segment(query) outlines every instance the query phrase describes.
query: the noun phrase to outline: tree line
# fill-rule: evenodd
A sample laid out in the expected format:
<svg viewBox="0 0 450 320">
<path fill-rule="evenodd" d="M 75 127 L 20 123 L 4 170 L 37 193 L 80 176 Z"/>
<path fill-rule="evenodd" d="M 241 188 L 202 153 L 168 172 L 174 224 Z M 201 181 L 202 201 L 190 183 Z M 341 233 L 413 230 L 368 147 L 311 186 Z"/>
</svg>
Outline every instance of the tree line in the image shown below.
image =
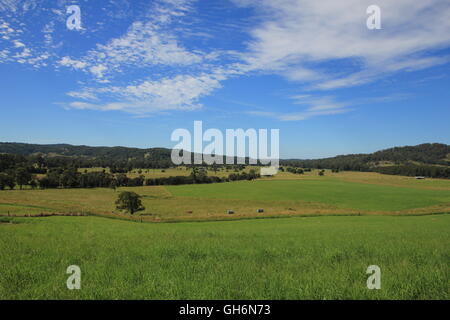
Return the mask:
<svg viewBox="0 0 450 320">
<path fill-rule="evenodd" d="M 406 165 L 393 166 L 377 167 L 374 171 L 384 174 L 396 175 L 413 176 L 419 176 L 435 178 L 441 178 L 450 179 L 450 167 L 445 167 L 426 165 L 404 164 Z"/>
<path fill-rule="evenodd" d="M 252 180 L 260 178 L 260 174 L 256 173 L 255 169 L 251 169 L 248 173 L 244 172 L 236 173 L 231 173 L 226 177 L 208 176 L 204 170 L 197 171 L 195 170 L 188 176 L 176 176 L 157 178 L 151 178 L 146 180 L 145 185 L 171 185 L 194 184 L 203 184 L 216 183 L 237 181 L 244 180 Z"/>
<path fill-rule="evenodd" d="M 194 167 L 189 176 L 174 176 L 158 178 L 146 178 L 142 175 L 132 178 L 128 177 L 125 173 L 108 173 L 104 170 L 100 172 L 88 172 L 80 173 L 77 168 L 55 168 L 51 169 L 42 177 L 38 178 L 25 168 L 9 169 L 5 172 L 0 172 L 0 190 L 7 188 L 13 189 L 18 185 L 21 190 L 23 186 L 27 185 L 34 189 L 37 188 L 43 189 L 56 188 L 107 188 L 128 187 L 163 185 L 197 184 L 226 182 L 242 180 L 252 180 L 261 177 L 253 168 L 250 172 L 232 173 L 226 177 L 208 176 L 206 170 Z"/>
</svg>

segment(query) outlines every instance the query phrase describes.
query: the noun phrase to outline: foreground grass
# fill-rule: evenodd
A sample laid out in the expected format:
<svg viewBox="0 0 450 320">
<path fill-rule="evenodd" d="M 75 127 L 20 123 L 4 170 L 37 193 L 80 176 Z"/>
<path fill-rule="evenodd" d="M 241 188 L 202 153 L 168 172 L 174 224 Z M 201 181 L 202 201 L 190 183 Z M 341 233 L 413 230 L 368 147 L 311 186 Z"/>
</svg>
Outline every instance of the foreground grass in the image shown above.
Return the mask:
<svg viewBox="0 0 450 320">
<path fill-rule="evenodd" d="M 0 299 L 449 299 L 450 214 L 412 217 L 379 216 L 290 218 L 219 222 L 164 224 L 139 223 L 94 217 L 14 218 L 15 224 L 0 223 Z M 82 289 L 78 291 L 66 290 L 66 267 L 74 264 L 82 268 Z M 382 290 L 368 290 L 366 286 L 366 268 L 374 264 L 380 266 L 382 273 Z"/>
</svg>

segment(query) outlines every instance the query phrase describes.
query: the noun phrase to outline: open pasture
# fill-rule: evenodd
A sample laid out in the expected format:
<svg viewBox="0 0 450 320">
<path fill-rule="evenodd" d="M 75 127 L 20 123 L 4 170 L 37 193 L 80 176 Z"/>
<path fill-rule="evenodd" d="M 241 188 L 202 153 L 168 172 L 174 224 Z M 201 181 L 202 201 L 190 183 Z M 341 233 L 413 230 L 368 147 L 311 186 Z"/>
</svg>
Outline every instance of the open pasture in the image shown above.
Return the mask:
<svg viewBox="0 0 450 320">
<path fill-rule="evenodd" d="M 321 178 L 316 172 L 300 175 L 281 173 L 275 177 L 256 180 L 205 185 L 157 186 L 104 189 L 5 190 L 0 192 L 0 213 L 9 217 L 0 217 L 0 299 L 449 299 L 449 272 L 450 214 L 432 214 L 450 212 L 450 181 L 430 179 L 424 180 L 359 172 L 327 173 Z M 146 210 L 132 216 L 117 212 L 113 206 L 119 192 L 128 189 L 140 194 Z M 82 271 L 82 290 L 70 291 L 66 287 L 68 265 L 79 265 Z M 382 290 L 369 290 L 366 286 L 368 265 L 379 265 L 382 273 Z M 99 216 L 61 217 L 38 217 L 42 214 L 82 214 Z M 225 213 L 228 209 L 236 211 L 232 216 Z M 265 213 L 256 213 L 257 208 L 263 208 Z M 177 223 L 147 223 L 164 221 Z M 39 216 L 31 218 L 19 216 Z"/>
<path fill-rule="evenodd" d="M 78 213 L 117 216 L 114 204 L 119 191 L 130 190 L 140 194 L 146 210 L 137 214 L 135 218 L 151 221 L 213 220 L 252 217 L 270 217 L 284 215 L 353 214 L 416 214 L 450 212 L 450 181 L 437 179 L 417 180 L 408 177 L 390 176 L 373 173 L 348 172 L 334 173 L 327 172 L 323 178 L 313 172 L 305 175 L 296 175 L 289 173 L 281 173 L 275 177 L 256 180 L 213 184 L 174 186 L 155 186 L 120 188 L 115 191 L 107 188 L 91 189 L 8 190 L 0 191 L 0 215 L 38 215 L 44 213 Z M 235 210 L 235 215 L 228 215 L 226 210 Z M 255 213 L 260 208 L 264 209 L 265 213 Z"/>
</svg>

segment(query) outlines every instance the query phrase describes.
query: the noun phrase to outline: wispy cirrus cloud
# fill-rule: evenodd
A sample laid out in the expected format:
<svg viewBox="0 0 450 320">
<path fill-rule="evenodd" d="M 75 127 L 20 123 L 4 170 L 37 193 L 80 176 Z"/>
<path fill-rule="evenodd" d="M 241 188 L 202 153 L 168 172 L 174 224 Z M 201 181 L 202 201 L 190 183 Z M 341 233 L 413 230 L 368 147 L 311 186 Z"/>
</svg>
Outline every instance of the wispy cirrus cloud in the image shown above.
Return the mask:
<svg viewBox="0 0 450 320">
<path fill-rule="evenodd" d="M 314 89 L 327 90 L 364 84 L 393 73 L 401 71 L 417 70 L 449 62 L 449 57 L 435 57 L 432 50 L 438 50 L 450 44 L 450 2 L 443 0 L 439 1 L 380 0 L 376 3 L 382 10 L 382 30 L 367 30 L 365 22 L 367 17 L 366 9 L 374 1 L 358 0 L 335 1 L 331 0 L 316 1 L 300 0 L 234 0 L 238 5 L 255 7 L 266 17 L 262 23 L 251 30 L 253 38 L 244 59 L 251 68 L 280 74 L 291 80 L 307 83 Z"/>
<path fill-rule="evenodd" d="M 267 117 L 283 121 L 299 121 L 308 119 L 317 116 L 333 115 L 345 113 L 351 111 L 351 103 L 347 103 L 337 102 L 336 98 L 331 96 L 324 96 L 318 97 L 308 94 L 302 94 L 300 95 L 294 95 L 289 98 L 293 101 L 293 104 L 299 106 L 300 111 L 288 112 L 283 113 L 279 112 L 267 112 L 258 110 L 245 112 L 248 114 L 258 116 Z"/>
<path fill-rule="evenodd" d="M 300 106 L 301 111 L 285 112 L 283 113 L 274 111 L 274 112 L 255 110 L 244 112 L 248 114 L 262 117 L 266 117 L 282 121 L 300 121 L 319 116 L 327 116 L 347 113 L 358 107 L 369 104 L 395 102 L 411 98 L 412 94 L 398 93 L 385 96 L 370 97 L 355 99 L 343 102 L 338 101 L 336 97 L 332 96 L 322 96 L 318 97 L 310 94 L 306 94 L 294 95 L 289 98 L 293 100 L 293 104 Z"/>
</svg>

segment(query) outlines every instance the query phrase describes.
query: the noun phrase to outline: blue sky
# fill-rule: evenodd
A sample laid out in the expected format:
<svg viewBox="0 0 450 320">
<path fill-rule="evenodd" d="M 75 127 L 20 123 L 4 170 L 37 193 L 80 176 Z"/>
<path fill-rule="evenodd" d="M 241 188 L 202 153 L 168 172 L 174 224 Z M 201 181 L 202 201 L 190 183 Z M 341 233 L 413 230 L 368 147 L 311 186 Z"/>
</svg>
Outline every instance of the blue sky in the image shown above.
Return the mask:
<svg viewBox="0 0 450 320">
<path fill-rule="evenodd" d="M 82 0 L 74 1 L 0 0 L 0 141 L 36 143 L 67 143 L 99 146 L 172 147 L 177 143 L 170 141 L 171 132 L 179 127 L 193 130 L 193 120 L 202 120 L 204 128 L 280 129 L 280 152 L 282 158 L 316 158 L 342 154 L 371 152 L 388 147 L 433 142 L 450 143 L 450 93 L 450 1 L 376 0 L 381 10 L 381 30 L 368 30 L 366 8 L 375 1 L 353 0 L 338 1 L 286 0 Z M 78 5 L 81 11 L 81 30 L 69 30 L 66 25 L 69 5 Z"/>
</svg>

